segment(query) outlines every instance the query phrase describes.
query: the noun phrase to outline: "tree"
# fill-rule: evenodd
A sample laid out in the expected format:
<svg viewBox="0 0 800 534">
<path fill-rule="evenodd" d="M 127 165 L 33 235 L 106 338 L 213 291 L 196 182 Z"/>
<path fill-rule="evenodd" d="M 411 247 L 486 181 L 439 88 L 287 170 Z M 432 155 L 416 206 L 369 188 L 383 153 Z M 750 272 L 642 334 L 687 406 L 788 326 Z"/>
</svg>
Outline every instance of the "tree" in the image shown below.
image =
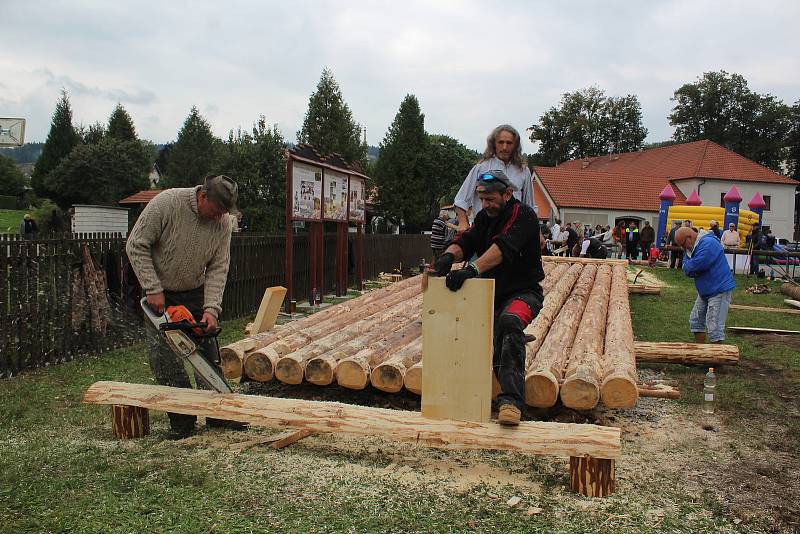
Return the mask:
<svg viewBox="0 0 800 534">
<path fill-rule="evenodd" d="M 220 148 L 221 141 L 214 137 L 209 124 L 200 114 L 196 107 L 192 107 L 190 113 L 179 132 L 177 140 L 170 148 L 167 165 L 165 187 L 190 187 L 198 184 L 217 167 L 218 163 L 217 153 Z"/>
<path fill-rule="evenodd" d="M 105 138 L 107 134 L 106 126 L 99 122 L 96 122 L 86 128 L 82 125 L 75 129 L 81 143 L 86 144 L 97 144 Z"/>
<path fill-rule="evenodd" d="M 354 121 L 351 111 L 344 100 L 339 86 L 330 70 L 326 68 L 323 71 L 315 92 L 310 95 L 308 107 L 301 130 L 298 133 L 298 142 L 310 144 L 321 154 L 338 153 L 344 157 L 348 162 L 358 162 L 362 169 L 366 168 L 367 145 L 362 139 L 362 128 Z"/>
<path fill-rule="evenodd" d="M 696 82 L 685 84 L 675 91 L 672 100 L 676 104 L 669 116 L 670 124 L 676 128 L 672 138 L 679 142 L 686 142 L 709 139 L 774 170 L 779 171 L 786 156 L 786 141 L 790 128 L 790 109 L 770 94 L 761 95 L 750 90 L 744 77 L 721 71 L 704 73 Z"/>
<path fill-rule="evenodd" d="M 379 209 L 391 222 L 404 224 L 406 231 L 415 232 L 426 227 L 429 223 L 431 188 L 425 173 L 425 156 L 428 146 L 428 138 L 424 128 L 424 116 L 421 112 L 418 100 L 414 95 L 406 95 L 386 135 L 380 145 L 380 154 L 375 170 L 375 184 L 377 188 Z"/>
<path fill-rule="evenodd" d="M 73 204 L 90 204 L 115 205 L 121 199 L 140 190 L 148 188 L 149 157 L 141 143 L 107 138 L 94 145 L 79 145 L 54 169 L 47 176 L 46 187 L 54 193 L 52 197 L 61 209 L 67 209 Z"/>
<path fill-rule="evenodd" d="M 49 196 L 51 192 L 45 184 L 48 175 L 72 150 L 80 141 L 72 123 L 72 112 L 67 92 L 62 90 L 61 97 L 56 106 L 49 132 L 41 154 L 36 163 L 32 177 L 32 186 L 38 196 Z"/>
<path fill-rule="evenodd" d="M 126 110 L 118 103 L 116 107 L 110 116 L 107 131 L 107 136 L 124 141 L 137 141 L 138 139 L 132 119 Z"/>
<path fill-rule="evenodd" d="M 249 230 L 271 232 L 283 229 L 285 220 L 286 174 L 285 146 L 283 137 L 275 126 L 270 129 L 263 114 L 254 125 L 251 133 L 239 129 L 235 134 L 232 130 L 224 147 L 220 170 L 235 179 L 239 186 L 238 207 L 243 214 L 243 219 Z"/>
<path fill-rule="evenodd" d="M 446 135 L 428 135 L 427 148 L 422 162 L 427 184 L 425 203 L 429 211 L 429 223 L 437 216 L 440 206 L 452 202 L 465 177 L 477 160 L 479 155 L 476 151 L 471 150 L 455 139 Z"/>
<path fill-rule="evenodd" d="M 553 166 L 570 159 L 590 157 L 606 154 L 640 150 L 647 135 L 647 130 L 642 123 L 641 107 L 637 97 L 633 95 L 622 97 L 607 97 L 603 91 L 595 87 L 590 87 L 570 93 L 566 93 L 562 96 L 560 107 L 552 107 L 540 117 L 539 122 L 529 128 L 531 141 L 539 144 L 538 152 L 532 158 L 534 164 Z"/>
<path fill-rule="evenodd" d="M 789 171 L 789 175 L 796 180 L 800 180 L 800 99 L 791 107 L 790 126 L 790 130 L 787 143 L 787 154 Z"/>
<path fill-rule="evenodd" d="M 25 178 L 21 171 L 18 169 L 13 160 L 0 154 L 0 195 L 16 196 L 24 192 Z"/>
</svg>

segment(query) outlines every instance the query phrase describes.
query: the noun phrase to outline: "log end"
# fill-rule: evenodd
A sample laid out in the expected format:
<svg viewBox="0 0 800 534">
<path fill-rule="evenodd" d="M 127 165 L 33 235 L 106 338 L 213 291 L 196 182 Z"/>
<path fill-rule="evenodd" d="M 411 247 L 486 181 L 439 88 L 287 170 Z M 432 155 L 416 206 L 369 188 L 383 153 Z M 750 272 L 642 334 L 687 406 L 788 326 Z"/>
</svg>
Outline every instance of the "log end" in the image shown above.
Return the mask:
<svg viewBox="0 0 800 534">
<path fill-rule="evenodd" d="M 559 390 L 558 380 L 550 370 L 543 369 L 539 369 L 527 375 L 525 379 L 525 390 L 526 404 L 536 407 L 546 408 L 554 406 L 558 398 Z"/>
<path fill-rule="evenodd" d="M 563 404 L 569 408 L 579 410 L 586 410 L 593 409 L 598 403 L 600 399 L 600 389 L 597 383 L 585 377 L 581 377 L 575 374 L 565 380 L 560 389 L 560 397 Z"/>
<path fill-rule="evenodd" d="M 338 384 L 349 389 L 359 390 L 364 389 L 369 382 L 369 371 L 363 367 L 360 363 L 350 360 L 341 360 L 336 367 L 336 379 Z"/>
<path fill-rule="evenodd" d="M 405 368 L 401 365 L 393 363 L 384 363 L 373 369 L 370 374 L 370 382 L 376 388 L 382 391 L 390 393 L 396 393 L 403 389 Z"/>
<path fill-rule="evenodd" d="M 417 395 L 421 395 L 422 383 L 422 366 L 416 364 L 407 370 L 404 377 L 404 387 L 409 391 Z"/>
<path fill-rule="evenodd" d="M 245 355 L 243 351 L 239 349 L 230 347 L 222 347 L 220 350 L 220 361 L 224 377 L 229 380 L 241 379 L 243 372 L 243 360 Z"/>
<path fill-rule="evenodd" d="M 246 354 L 244 361 L 244 374 L 249 378 L 253 380 L 263 382 L 272 380 L 275 373 L 275 365 L 278 360 L 278 355 L 270 347 L 266 347 Z"/>
<path fill-rule="evenodd" d="M 322 386 L 332 384 L 334 377 L 334 370 L 335 360 L 329 357 L 321 356 L 312 359 L 307 363 L 305 371 L 305 377 L 307 381 L 313 384 Z"/>
<path fill-rule="evenodd" d="M 638 391 L 636 383 L 627 374 L 621 373 L 615 373 L 605 378 L 601 386 L 601 398 L 606 407 L 611 408 L 630 408 L 635 406 L 638 399 Z"/>
<path fill-rule="evenodd" d="M 280 358 L 275 368 L 275 377 L 281 382 L 292 385 L 297 385 L 303 382 L 304 370 L 301 364 L 297 361 L 291 358 Z"/>
</svg>

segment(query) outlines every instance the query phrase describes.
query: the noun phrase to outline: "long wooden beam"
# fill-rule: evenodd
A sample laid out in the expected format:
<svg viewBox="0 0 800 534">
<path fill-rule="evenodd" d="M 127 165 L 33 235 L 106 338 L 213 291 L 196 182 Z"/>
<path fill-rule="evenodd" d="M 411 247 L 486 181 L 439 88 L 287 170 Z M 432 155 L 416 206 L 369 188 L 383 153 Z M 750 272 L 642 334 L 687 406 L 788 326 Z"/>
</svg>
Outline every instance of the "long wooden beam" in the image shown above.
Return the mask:
<svg viewBox="0 0 800 534">
<path fill-rule="evenodd" d="M 628 284 L 628 294 L 646 294 L 661 295 L 661 287 L 652 285 Z"/>
<path fill-rule="evenodd" d="M 739 360 L 739 349 L 736 345 L 718 344 L 674 343 L 658 342 L 634 342 L 634 347 L 637 363 L 701 364 L 706 365 L 736 365 Z"/>
<path fill-rule="evenodd" d="M 245 422 L 254 425 L 272 427 L 291 427 L 320 432 L 338 432 L 362 435 L 379 436 L 395 440 L 413 442 L 437 448 L 454 449 L 488 449 L 517 451 L 528 454 L 562 456 L 591 456 L 595 458 L 616 459 L 620 456 L 621 432 L 618 428 L 593 425 L 544 422 L 522 422 L 518 427 L 510 428 L 493 423 L 482 423 L 427 419 L 417 412 L 413 412 L 358 406 L 339 403 L 234 394 L 224 394 L 203 390 L 186 389 L 163 386 L 101 381 L 89 386 L 83 401 L 92 404 L 122 405 Z"/>
<path fill-rule="evenodd" d="M 757 306 L 744 305 L 734 304 L 730 304 L 731 309 L 751 311 L 759 311 L 766 312 L 781 313 L 793 315 L 800 315 L 800 310 L 794 309 L 777 308 Z"/>
</svg>

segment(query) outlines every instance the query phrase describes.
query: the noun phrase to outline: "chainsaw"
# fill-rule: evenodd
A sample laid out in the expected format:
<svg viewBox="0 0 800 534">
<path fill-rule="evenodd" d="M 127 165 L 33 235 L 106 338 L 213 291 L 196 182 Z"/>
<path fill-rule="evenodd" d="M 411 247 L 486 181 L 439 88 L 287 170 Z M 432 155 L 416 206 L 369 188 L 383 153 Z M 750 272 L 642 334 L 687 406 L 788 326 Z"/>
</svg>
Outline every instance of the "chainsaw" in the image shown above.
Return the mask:
<svg viewBox="0 0 800 534">
<path fill-rule="evenodd" d="M 157 330 L 164 338 L 168 345 L 184 364 L 188 364 L 191 369 L 187 369 L 191 381 L 193 374 L 191 370 L 195 371 L 207 386 L 220 393 L 232 393 L 232 389 L 219 374 L 206 360 L 199 352 L 196 344 L 193 338 L 216 337 L 222 329 L 218 329 L 211 333 L 205 333 L 206 323 L 196 322 L 190 312 L 183 306 L 172 306 L 167 308 L 164 314 L 159 315 L 148 306 L 146 297 L 143 297 L 140 302 L 145 315 Z"/>
</svg>

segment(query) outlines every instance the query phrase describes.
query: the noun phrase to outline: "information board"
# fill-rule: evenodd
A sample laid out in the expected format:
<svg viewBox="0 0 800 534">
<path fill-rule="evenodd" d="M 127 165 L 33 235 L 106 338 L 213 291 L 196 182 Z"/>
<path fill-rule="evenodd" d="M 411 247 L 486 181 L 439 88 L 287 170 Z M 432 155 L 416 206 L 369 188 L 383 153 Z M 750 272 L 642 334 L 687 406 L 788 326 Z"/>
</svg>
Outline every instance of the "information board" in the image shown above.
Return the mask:
<svg viewBox="0 0 800 534">
<path fill-rule="evenodd" d="M 325 168 L 323 178 L 323 196 L 324 200 L 323 207 L 323 219 L 327 221 L 347 222 L 348 176 Z"/>
<path fill-rule="evenodd" d="M 321 221 L 322 216 L 322 168 L 319 168 L 297 162 L 292 162 L 292 218 L 296 220 Z"/>
<path fill-rule="evenodd" d="M 365 208 L 366 204 L 365 193 L 365 186 L 364 181 L 362 178 L 351 176 L 350 180 L 349 199 L 349 221 L 357 223 L 365 223 Z"/>
</svg>

